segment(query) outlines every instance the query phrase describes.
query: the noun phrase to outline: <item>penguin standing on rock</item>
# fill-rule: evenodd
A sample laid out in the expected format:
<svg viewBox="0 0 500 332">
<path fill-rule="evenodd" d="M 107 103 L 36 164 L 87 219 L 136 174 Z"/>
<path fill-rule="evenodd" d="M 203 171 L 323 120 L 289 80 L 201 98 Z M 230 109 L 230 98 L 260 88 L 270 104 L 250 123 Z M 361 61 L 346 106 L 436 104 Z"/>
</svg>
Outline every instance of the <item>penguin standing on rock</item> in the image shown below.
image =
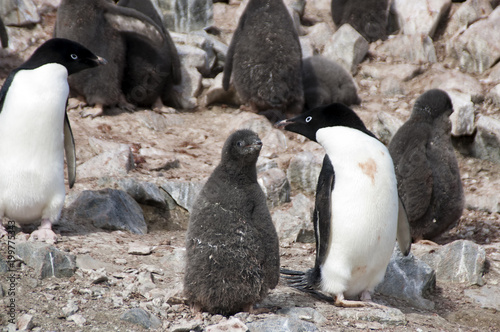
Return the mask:
<svg viewBox="0 0 500 332">
<path fill-rule="evenodd" d="M 223 77 L 223 88 L 228 91 L 231 75 L 233 79 L 233 84 L 242 101 L 248 104 L 251 111 L 265 115 L 271 122 L 301 113 L 304 101 L 301 72 L 302 64 L 301 48 L 297 31 L 286 7 L 282 0 L 250 0 L 240 19 L 227 52 Z"/>
<path fill-rule="evenodd" d="M 308 292 L 321 298 L 330 298 L 324 292 L 335 297 L 335 305 L 348 307 L 379 306 L 367 300 L 371 299 L 370 293 L 383 280 L 397 237 L 400 249 L 406 256 L 409 252 L 411 243 L 408 224 L 404 210 L 399 201 L 393 163 L 388 150 L 364 125 L 361 119 L 349 108 L 342 104 L 332 104 L 313 109 L 291 119 L 280 121 L 276 126 L 302 135 L 322 145 L 326 153 L 318 181 L 313 219 L 316 241 L 316 258 L 314 267 L 306 272 L 282 270 L 283 274 L 288 275 L 290 285 L 302 291 Z M 359 297 L 362 301 L 348 300 Z"/>
<path fill-rule="evenodd" d="M 27 61 L 9 75 L 0 92 L 0 218 L 7 217 L 21 224 L 31 224 L 41 219 L 41 226 L 31 234 L 31 238 L 42 240 L 56 240 L 56 235 L 50 226 L 59 219 L 65 196 L 64 173 L 64 153 L 66 153 L 70 189 L 74 185 L 76 173 L 76 163 L 74 142 L 68 118 L 66 114 L 66 107 L 69 91 L 67 76 L 106 63 L 104 59 L 97 56 L 78 43 L 64 39 L 54 38 L 41 45 Z M 5 228 L 0 223 L 2 236 L 6 234 Z"/>
<path fill-rule="evenodd" d="M 416 101 L 411 116 L 407 121 L 395 134 L 389 145 L 389 151 L 393 157 L 400 195 L 407 210 L 413 241 L 430 240 L 438 236 L 457 223 L 462 214 L 464 203 L 464 194 L 458 165 L 451 141 L 451 124 L 449 117 L 453 111 L 452 103 L 447 93 L 438 89 L 432 89 L 421 95 Z"/>
<path fill-rule="evenodd" d="M 279 247 L 278 238 L 266 202 L 266 198 L 257 181 L 256 163 L 263 143 L 256 134 L 249 130 L 240 130 L 229 136 L 223 147 L 221 161 L 209 178 L 196 199 L 190 219 L 186 238 L 187 257 L 184 284 L 184 291 L 189 303 L 195 311 L 206 311 L 210 313 L 228 315 L 243 311 L 252 311 L 253 305 L 264 298 L 270 289 L 274 289 L 279 280 Z"/>
</svg>

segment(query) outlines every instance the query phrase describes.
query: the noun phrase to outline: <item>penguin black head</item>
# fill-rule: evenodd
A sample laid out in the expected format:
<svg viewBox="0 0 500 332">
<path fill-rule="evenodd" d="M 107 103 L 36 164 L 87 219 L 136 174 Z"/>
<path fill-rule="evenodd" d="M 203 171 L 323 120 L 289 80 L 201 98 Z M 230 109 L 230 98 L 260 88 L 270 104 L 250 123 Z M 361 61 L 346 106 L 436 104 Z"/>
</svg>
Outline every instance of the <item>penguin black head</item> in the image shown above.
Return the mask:
<svg viewBox="0 0 500 332">
<path fill-rule="evenodd" d="M 68 75 L 76 73 L 82 70 L 95 67 L 102 64 L 107 64 L 106 60 L 94 54 L 89 50 L 80 44 L 71 40 L 59 38 L 54 38 L 47 41 L 35 50 L 31 57 L 19 68 L 22 69 L 34 69 L 49 63 L 57 63 L 63 65 L 68 70 Z"/>
<path fill-rule="evenodd" d="M 230 135 L 226 141 L 222 150 L 222 158 L 223 162 L 230 161 L 234 161 L 246 163 L 255 163 L 257 160 L 261 150 L 262 146 L 262 142 L 256 133 L 250 130 L 243 129 L 245 130 L 239 130 Z"/>
<path fill-rule="evenodd" d="M 439 117 L 445 113 L 448 117 L 453 111 L 453 107 L 452 102 L 449 96 L 445 91 L 438 89 L 433 89 L 427 91 L 418 97 L 414 105 L 411 117 L 425 119 L 433 120 Z"/>
<path fill-rule="evenodd" d="M 275 128 L 280 128 L 300 134 L 316 142 L 316 134 L 319 129 L 328 127 L 341 126 L 357 129 L 373 137 L 375 136 L 367 129 L 362 121 L 354 111 L 348 107 L 340 103 L 334 103 L 329 105 L 317 107 L 290 119 L 280 121 L 275 124 Z"/>
</svg>

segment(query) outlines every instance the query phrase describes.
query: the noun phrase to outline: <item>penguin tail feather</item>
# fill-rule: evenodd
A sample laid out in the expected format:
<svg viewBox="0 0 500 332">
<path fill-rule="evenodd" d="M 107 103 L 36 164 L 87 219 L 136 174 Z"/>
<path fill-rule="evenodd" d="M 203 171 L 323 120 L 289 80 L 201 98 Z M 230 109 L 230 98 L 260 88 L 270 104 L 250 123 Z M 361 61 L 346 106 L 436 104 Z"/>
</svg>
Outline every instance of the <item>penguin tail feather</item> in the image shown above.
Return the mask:
<svg viewBox="0 0 500 332">
<path fill-rule="evenodd" d="M 288 286 L 309 294 L 315 298 L 324 301 L 331 303 L 335 303 L 335 298 L 326 295 L 316 290 L 317 286 L 319 283 L 318 274 L 315 269 L 311 269 L 305 272 L 286 269 L 280 269 L 280 273 Z"/>
</svg>

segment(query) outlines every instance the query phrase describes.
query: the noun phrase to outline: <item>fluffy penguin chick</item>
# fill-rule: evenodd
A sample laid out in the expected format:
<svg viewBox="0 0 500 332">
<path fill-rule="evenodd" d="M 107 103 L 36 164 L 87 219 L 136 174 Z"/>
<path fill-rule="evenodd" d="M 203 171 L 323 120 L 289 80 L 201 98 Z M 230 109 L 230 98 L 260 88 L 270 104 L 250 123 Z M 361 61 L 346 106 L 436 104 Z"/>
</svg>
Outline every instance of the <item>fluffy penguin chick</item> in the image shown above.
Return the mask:
<svg viewBox="0 0 500 332">
<path fill-rule="evenodd" d="M 267 293 L 277 285 L 279 278 L 279 247 L 278 238 L 266 202 L 265 196 L 257 182 L 256 164 L 262 144 L 257 135 L 249 130 L 240 130 L 229 136 L 223 147 L 221 161 L 209 178 L 196 200 L 190 218 L 186 241 L 187 257 L 184 290 L 189 302 L 196 311 L 204 310 L 214 314 L 230 315 L 240 311 L 251 311 L 254 303 L 263 299 Z"/>
<path fill-rule="evenodd" d="M 230 78 L 232 74 L 234 87 L 244 103 L 248 103 L 252 111 L 260 113 L 264 115 L 273 122 L 301 112 L 304 100 L 303 93 L 301 70 L 301 49 L 298 34 L 295 29 L 293 21 L 282 0 L 250 0 L 241 17 L 232 38 L 227 54 L 224 68 L 223 85 L 226 92 L 229 88 Z"/>
<path fill-rule="evenodd" d="M 382 281 L 397 238 L 403 253 L 408 255 L 410 242 L 409 229 L 403 211 L 399 211 L 399 201 L 393 163 L 387 148 L 368 131 L 359 117 L 349 108 L 342 104 L 331 104 L 308 111 L 297 117 L 279 122 L 276 126 L 302 135 L 322 145 L 326 153 L 318 182 L 313 220 L 316 239 L 316 256 L 315 267 L 306 272 L 282 270 L 283 274 L 292 274 L 290 286 L 324 297 L 319 291 L 323 291 L 335 297 L 335 304 L 341 306 L 377 306 L 370 302 L 349 301 L 344 298 L 354 298 L 361 295 L 361 300 L 370 300 L 370 293 Z M 399 227 L 398 222 L 404 224 Z"/>
<path fill-rule="evenodd" d="M 9 75 L 0 92 L 0 219 L 6 217 L 23 224 L 30 224 L 42 219 L 40 228 L 31 234 L 32 238 L 42 240 L 55 240 L 56 236 L 51 229 L 51 224 L 58 220 L 64 201 L 65 194 L 64 179 L 64 149 L 66 152 L 70 187 L 73 185 L 76 170 L 75 163 L 74 143 L 66 112 L 66 106 L 69 90 L 68 75 L 105 63 L 104 59 L 98 57 L 81 45 L 69 40 L 56 38 L 48 41 L 39 47 L 27 61 Z M 1 233 L 6 233 L 2 224 Z"/>
<path fill-rule="evenodd" d="M 449 117 L 453 111 L 452 103 L 447 93 L 437 88 L 423 93 L 416 101 L 411 115 L 407 122 L 397 131 L 389 145 L 389 150 L 393 158 L 398 182 L 398 189 L 407 211 L 413 240 L 433 239 L 457 223 L 462 214 L 464 203 L 464 194 L 458 165 L 451 141 L 451 124 Z"/>
</svg>

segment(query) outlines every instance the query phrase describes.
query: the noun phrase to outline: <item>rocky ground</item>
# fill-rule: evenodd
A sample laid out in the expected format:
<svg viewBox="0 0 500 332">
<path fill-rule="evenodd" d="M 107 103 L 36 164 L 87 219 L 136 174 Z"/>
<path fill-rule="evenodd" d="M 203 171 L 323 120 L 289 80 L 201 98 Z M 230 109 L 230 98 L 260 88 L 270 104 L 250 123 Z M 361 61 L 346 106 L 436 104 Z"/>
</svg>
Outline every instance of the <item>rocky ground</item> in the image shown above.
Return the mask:
<svg viewBox="0 0 500 332">
<path fill-rule="evenodd" d="M 307 150 L 321 161 L 321 147 L 294 134 L 281 132 L 271 128 L 266 119 L 223 104 L 197 107 L 189 111 L 163 109 L 163 113 L 146 110 L 105 116 L 93 119 L 80 117 L 81 106 L 72 98 L 69 114 L 76 142 L 78 171 L 76 184 L 68 193 L 67 202 L 60 225 L 55 228 L 61 235 L 60 241 L 50 247 L 26 243 L 26 234 L 17 233 L 15 247 L 28 249 L 31 256 L 16 264 L 15 297 L 8 294 L 11 283 L 9 271 L 2 275 L 3 303 L 7 306 L 14 299 L 18 327 L 24 326 L 35 331 L 138 331 L 143 326 L 166 331 L 214 330 L 229 326 L 227 330 L 245 331 L 244 323 L 253 331 L 265 330 L 260 324 L 265 322 L 268 331 L 366 331 L 371 330 L 406 331 L 500 331 L 500 216 L 498 212 L 500 175 L 500 165 L 457 153 L 467 201 L 467 206 L 458 225 L 437 240 L 438 246 L 415 244 L 411 250 L 419 258 L 441 251 L 456 240 L 469 240 L 477 244 L 478 256 L 484 255 L 481 267 L 474 275 L 476 279 L 450 281 L 436 269 L 437 286 L 423 295 L 434 304 L 421 306 L 377 292 L 373 297 L 376 302 L 387 305 L 389 309 L 341 309 L 290 289 L 281 283 L 260 306 L 269 309 L 269 313 L 255 315 L 243 313 L 228 318 L 217 315 L 194 316 L 183 302 L 182 289 L 184 233 L 188 212 L 183 208 L 170 209 L 140 201 L 149 232 L 144 235 L 99 229 L 88 220 L 73 217 L 71 205 L 84 190 L 123 189 L 120 180 L 133 179 L 138 183 L 152 183 L 157 189 L 170 182 L 198 183 L 207 177 L 217 164 L 222 146 L 229 133 L 239 128 L 249 127 L 257 131 L 265 143 L 261 156 L 262 172 L 271 165 L 285 173 L 294 157 Z M 435 63 L 407 63 L 387 57 L 377 50 L 386 43 L 374 42 L 354 77 L 363 103 L 354 108 L 370 128 L 379 133 L 380 111 L 390 113 L 395 121 L 402 122 L 408 117 L 415 99 L 432 84 L 437 76 L 458 75 L 457 65 L 447 57 L 445 26 L 433 37 L 438 59 Z M 39 24 L 26 28 L 8 27 L 12 45 L 9 50 L 0 50 L 0 82 L 40 44 L 51 36 L 55 12 L 47 10 Z M 280 250 L 282 267 L 304 270 L 312 266 L 314 259 L 314 244 L 294 241 L 293 237 L 283 235 Z M 280 199 L 270 202 L 273 218 L 281 213 L 292 213 L 304 198 L 308 207 L 314 199 L 311 193 L 292 184 L 289 200 Z M 386 79 L 373 77 L 373 68 L 380 66 L 387 71 L 398 71 L 401 64 L 418 67 L 417 73 L 410 79 L 397 81 L 398 93 L 388 93 Z M 238 11 L 239 1 L 231 1 L 229 5 L 218 3 L 214 7 L 215 25 L 221 29 L 221 39 L 227 43 L 236 22 L 226 19 Z M 37 255 L 49 257 L 52 263 L 64 265 L 64 259 L 75 259 L 72 266 L 78 267 L 66 276 L 42 278 L 44 268 L 28 262 Z M 94 160 L 109 150 L 120 151 L 125 146 L 124 159 L 133 157 L 133 166 L 123 162 L 111 171 L 111 164 Z M 474 104 L 475 113 L 499 118 L 497 107 L 488 97 Z M 485 94 L 495 85 L 485 80 L 487 74 L 468 74 L 480 84 Z M 319 22 L 325 18 L 306 6 L 303 22 Z M 0 322 L 6 332 L 16 330 L 9 322 L 8 311 L 1 311 Z M 8 251 L 7 240 L 2 238 L 0 251 L 5 258 Z M 309 210 L 300 216 L 307 225 Z M 449 17 L 461 4 L 453 4 Z M 463 78 L 457 78 L 456 84 L 463 84 Z"/>
</svg>

